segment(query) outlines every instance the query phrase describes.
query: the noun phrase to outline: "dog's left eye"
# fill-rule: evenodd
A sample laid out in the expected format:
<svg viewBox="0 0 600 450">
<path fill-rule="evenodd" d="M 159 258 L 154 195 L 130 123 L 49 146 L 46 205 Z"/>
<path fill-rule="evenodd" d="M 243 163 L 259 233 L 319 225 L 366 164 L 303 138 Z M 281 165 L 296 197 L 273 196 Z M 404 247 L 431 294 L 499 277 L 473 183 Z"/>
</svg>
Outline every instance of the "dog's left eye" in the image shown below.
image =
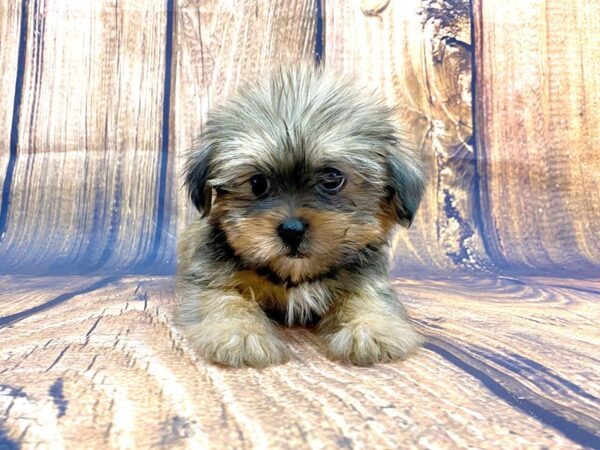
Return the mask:
<svg viewBox="0 0 600 450">
<path fill-rule="evenodd" d="M 322 173 L 319 180 L 318 189 L 325 193 L 330 194 L 334 194 L 340 192 L 345 185 L 346 178 L 342 172 L 337 169 L 333 168 L 326 168 Z"/>
</svg>

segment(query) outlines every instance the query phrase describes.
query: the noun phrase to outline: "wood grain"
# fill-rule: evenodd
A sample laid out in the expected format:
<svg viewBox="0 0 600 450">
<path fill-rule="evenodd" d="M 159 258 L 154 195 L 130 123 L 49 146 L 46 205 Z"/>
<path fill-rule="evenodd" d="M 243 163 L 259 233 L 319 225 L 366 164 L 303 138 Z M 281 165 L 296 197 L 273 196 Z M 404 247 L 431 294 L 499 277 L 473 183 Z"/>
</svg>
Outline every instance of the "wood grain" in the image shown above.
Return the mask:
<svg viewBox="0 0 600 450">
<path fill-rule="evenodd" d="M 178 2 L 176 18 L 176 32 L 175 86 L 173 115 L 174 125 L 173 146 L 177 154 L 177 173 L 181 174 L 185 153 L 194 143 L 211 108 L 235 92 L 239 85 L 266 75 L 272 67 L 282 63 L 291 63 L 312 59 L 315 46 L 315 31 L 314 0 L 262 0 L 238 2 L 186 0 Z M 183 227 L 193 218 L 197 217 L 198 213 L 188 200 L 184 191 L 179 188 L 178 206 L 179 226 Z"/>
<path fill-rule="evenodd" d="M 16 150 L 16 138 L 15 133 L 20 107 L 20 96 L 17 88 L 22 76 L 23 67 L 19 65 L 19 55 L 23 60 L 24 52 L 23 44 L 21 37 L 24 32 L 23 10 L 17 2 L 11 2 L 0 6 L 0 65 L 3 69 L 3 74 L 0 78 L 0 90 L 3 94 L 0 98 L 0 173 L 4 175 L 0 179 L 0 242 L 5 231 L 6 217 L 8 211 L 9 191 L 12 173 L 14 169 L 14 158 Z"/>
<path fill-rule="evenodd" d="M 303 329 L 289 329 L 285 334 L 294 356 L 289 364 L 260 371 L 252 369 L 227 369 L 207 364 L 193 355 L 172 325 L 173 283 L 169 277 L 124 277 L 0 330 L 0 423 L 4 423 L 7 439 L 31 449 L 34 445 L 80 448 L 85 435 L 85 448 L 340 448 L 524 448 L 577 448 L 599 444 L 600 370 L 595 350 L 599 343 L 600 304 L 596 294 L 543 284 L 537 280 L 464 277 L 460 279 L 398 279 L 395 285 L 417 323 L 430 339 L 426 348 L 408 361 L 364 369 L 339 365 L 324 358 L 311 332 Z M 47 279 L 52 286 L 74 283 L 70 278 Z M 22 298 L 22 308 L 29 308 L 37 300 Z"/>
<path fill-rule="evenodd" d="M 170 188 L 161 179 L 167 159 L 163 158 L 162 131 L 168 13 L 166 2 L 117 2 L 106 0 L 90 3 L 68 0 L 57 2 L 33 0 L 27 3 L 27 34 L 21 110 L 18 129 L 18 148 L 13 180 L 10 186 L 10 205 L 2 247 L 5 251 L 1 264 L 5 270 L 35 273 L 54 271 L 87 271 L 109 266 L 128 267 L 152 264 L 157 259 L 162 266 L 174 266 L 174 232 L 169 216 L 164 214 L 164 203 Z"/>
<path fill-rule="evenodd" d="M 564 274 L 598 273 L 600 265 L 600 135 L 600 25 L 597 18 L 600 14 L 600 3 L 582 0 L 567 2 L 552 0 L 529 2 L 512 0 L 507 2 L 486 2 L 475 0 L 474 4 L 478 101 L 478 139 L 483 155 L 480 161 L 481 184 L 479 189 L 485 230 L 491 255 L 502 266 L 513 270 L 548 271 Z"/>
<path fill-rule="evenodd" d="M 0 280 L 0 291 L 3 297 L 0 306 L 0 325 L 5 326 L 15 323 L 29 316 L 50 308 L 55 304 L 61 303 L 61 297 L 65 301 L 69 301 L 68 293 L 85 290 L 106 277 L 94 276 L 48 277 L 29 277 L 20 275 L 14 276 L 4 275 Z"/>
<path fill-rule="evenodd" d="M 429 188 L 410 233 L 400 231 L 394 244 L 399 270 L 427 267 L 440 269 L 461 268 L 482 270 L 490 266 L 479 230 L 479 212 L 473 194 L 476 184 L 476 160 L 472 141 L 471 56 L 469 7 L 467 1 L 447 1 L 435 2 L 415 0 L 396 2 L 348 2 L 339 0 L 325 2 L 325 65 L 337 71 L 355 73 L 370 85 L 379 87 L 384 96 L 400 107 L 399 125 L 414 135 L 413 141 L 427 164 L 430 174 Z"/>
<path fill-rule="evenodd" d="M 507 372 L 507 386 L 517 380 L 541 398 L 546 398 L 549 410 L 565 412 L 572 407 L 588 416 L 592 424 L 596 424 L 600 418 L 597 413 L 600 396 L 600 361 L 594 351 L 600 343 L 600 307 L 597 300 L 600 293 L 593 282 L 584 282 L 586 288 L 573 286 L 550 278 L 538 279 L 503 277 L 464 277 L 457 279 L 398 280 L 396 285 L 402 300 L 416 310 L 417 321 L 427 330 L 427 334 L 441 340 L 457 344 L 478 364 L 487 363 L 501 371 Z M 428 315 L 419 316 L 423 303 Z"/>
<path fill-rule="evenodd" d="M 0 77 L 0 89 L 3 94 L 0 99 L 0 148 L 5 149 L 9 148 L 11 126 L 15 97 L 16 73 L 17 75 L 19 42 L 21 19 L 21 11 L 17 2 L 10 2 L 0 8 L 0 63 L 4 73 L 7 74 Z"/>
</svg>

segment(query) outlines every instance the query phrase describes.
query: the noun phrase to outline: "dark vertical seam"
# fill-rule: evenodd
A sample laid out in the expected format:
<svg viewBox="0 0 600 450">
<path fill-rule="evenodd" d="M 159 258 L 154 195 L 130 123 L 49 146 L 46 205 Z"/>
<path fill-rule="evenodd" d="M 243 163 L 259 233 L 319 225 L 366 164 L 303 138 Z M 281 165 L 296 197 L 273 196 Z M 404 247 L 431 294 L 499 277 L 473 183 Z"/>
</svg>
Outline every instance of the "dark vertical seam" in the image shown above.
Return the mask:
<svg viewBox="0 0 600 450">
<path fill-rule="evenodd" d="M 322 4 L 322 0 L 315 0 L 315 16 L 316 26 L 315 39 L 314 54 L 315 64 L 320 65 L 322 59 L 323 53 L 323 21 Z"/>
<path fill-rule="evenodd" d="M 148 262 L 152 264 L 156 262 L 161 244 L 166 220 L 165 213 L 165 206 L 167 191 L 167 184 L 169 140 L 170 130 L 169 126 L 170 116 L 171 78 L 172 62 L 173 40 L 174 10 L 174 0 L 167 0 L 166 36 L 164 90 L 163 99 L 162 124 L 162 133 L 161 152 L 158 191 L 156 222 L 156 232 L 154 238 L 152 251 Z"/>
<path fill-rule="evenodd" d="M 18 53 L 17 72 L 16 76 L 12 118 L 9 151 L 9 158 L 6 171 L 6 176 L 3 184 L 2 193 L 2 203 L 0 209 L 0 242 L 2 241 L 6 230 L 8 213 L 11 196 L 12 181 L 16 162 L 17 154 L 19 123 L 23 86 L 23 78 L 25 66 L 25 57 L 27 41 L 27 20 L 28 0 L 22 0 Z"/>
<path fill-rule="evenodd" d="M 477 53 L 481 48 L 477 41 L 480 37 L 476 35 L 475 28 L 474 0 L 470 0 L 469 4 L 471 47 L 471 93 L 472 103 L 471 107 L 472 111 L 472 138 L 471 140 L 473 152 L 473 182 L 471 191 L 471 195 L 473 203 L 473 209 L 472 220 L 479 233 L 484 250 L 493 266 L 498 265 L 491 250 L 486 231 L 484 214 L 482 208 L 482 196 L 487 195 L 487 182 L 485 187 L 480 172 L 480 157 L 485 157 L 484 142 L 483 137 L 479 131 L 479 123 L 478 116 L 480 108 L 478 97 L 477 83 L 478 83 Z"/>
</svg>

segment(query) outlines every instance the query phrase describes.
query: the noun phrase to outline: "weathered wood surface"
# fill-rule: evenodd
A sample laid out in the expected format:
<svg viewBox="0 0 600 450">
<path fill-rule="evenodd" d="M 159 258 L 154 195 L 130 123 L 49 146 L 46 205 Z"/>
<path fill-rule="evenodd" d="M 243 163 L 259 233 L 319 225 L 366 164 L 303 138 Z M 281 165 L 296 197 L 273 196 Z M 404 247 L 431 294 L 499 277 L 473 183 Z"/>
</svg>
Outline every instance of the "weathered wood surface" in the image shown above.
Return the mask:
<svg viewBox="0 0 600 450">
<path fill-rule="evenodd" d="M 18 101 L 21 115 L 12 122 L 16 146 L 13 162 L 12 183 L 4 187 L 3 198 L 10 202 L 5 220 L 1 265 L 8 271 L 27 271 L 31 273 L 89 271 L 107 267 L 127 267 L 152 264 L 157 260 L 167 266 L 174 263 L 174 218 L 166 208 L 172 184 L 165 183 L 168 172 L 167 146 L 163 142 L 163 115 L 166 68 L 167 25 L 170 19 L 165 2 L 147 2 L 144 7 L 132 8 L 127 3 L 104 0 L 90 3 L 73 0 L 55 2 L 23 1 L 24 8 L 12 8 L 19 24 L 21 12 L 25 14 L 22 40 L 7 40 L 7 51 L 14 53 L 12 46 L 19 46 L 25 55 Z M 15 73 L 5 74 L 8 81 L 15 82 Z"/>
<path fill-rule="evenodd" d="M 0 63 L 4 73 L 0 78 L 0 90 L 3 94 L 0 98 L 0 173 L 3 174 L 0 179 L 0 227 L 0 241 L 4 235 L 6 218 L 8 210 L 8 196 L 4 195 L 7 189 L 12 183 L 10 175 L 14 161 L 14 154 L 16 150 L 16 137 L 13 132 L 13 118 L 19 114 L 20 94 L 16 88 L 18 83 L 19 65 L 19 52 L 19 44 L 22 25 L 19 6 L 15 1 L 4 7 L 0 7 Z"/>
<path fill-rule="evenodd" d="M 6 76 L 0 77 L 0 89 L 3 94 L 0 98 L 0 146 L 3 158 L 9 155 L 4 153 L 9 149 L 11 125 L 15 98 L 15 89 L 18 60 L 18 56 L 20 25 L 19 21 L 20 17 L 18 2 L 12 2 L 4 7 L 0 8 L 0 63 Z M 2 173 L 5 173 L 6 168 L 4 164 Z M 8 160 L 4 160 L 5 165 Z"/>
<path fill-rule="evenodd" d="M 133 1 L 20 0 L 0 3 L 0 189 L 0 448 L 124 448 L 171 447 L 292 448 L 557 448 L 600 447 L 600 357 L 600 239 L 600 97 L 599 3 L 557 0 L 490 2 L 458 0 L 361 1 L 261 0 L 240 2 L 183 0 Z M 295 357 L 290 364 L 262 371 L 223 369 L 196 359 L 171 325 L 176 233 L 195 214 L 180 186 L 181 155 L 191 144 L 208 111 L 244 81 L 261 76 L 275 63 L 311 59 L 323 24 L 323 64 L 329 69 L 355 73 L 400 105 L 398 121 L 408 130 L 431 170 L 431 183 L 413 228 L 396 235 L 394 275 L 399 294 L 430 343 L 416 357 L 404 362 L 361 370 L 326 361 L 309 331 L 294 328 L 286 333 Z"/>
<path fill-rule="evenodd" d="M 368 448 L 574 448 L 600 445 L 600 375 L 598 358 L 600 307 L 597 297 L 600 281 L 580 283 L 579 290 L 555 285 L 555 279 L 537 280 L 502 278 L 398 279 L 395 286 L 419 327 L 428 336 L 429 344 L 414 357 L 404 362 L 367 368 L 345 367 L 324 358 L 310 330 L 292 329 L 285 333 L 294 357 L 287 365 L 261 370 L 219 368 L 194 357 L 172 325 L 173 279 L 160 277 L 127 277 L 98 281 L 96 290 L 77 296 L 86 280 L 75 277 L 44 279 L 49 289 L 45 301 L 55 298 L 54 288 L 64 286 L 74 293 L 43 313 L 0 325 L 0 421 L 4 428 L 4 442 L 19 442 L 25 446 L 81 448 L 84 436 L 86 448 Z M 0 315 L 5 316 L 5 300 L 19 301 L 24 309 L 39 305 L 43 299 L 14 291 L 0 296 Z M 0 287 L 41 283 L 39 279 L 2 277 Z"/>
<path fill-rule="evenodd" d="M 393 2 L 379 1 L 350 2 L 335 0 L 326 2 L 326 18 L 325 63 L 327 67 L 344 72 L 354 72 L 370 85 L 378 86 L 392 102 L 400 105 L 399 119 L 408 133 L 414 134 L 415 145 L 425 160 L 430 176 L 429 187 L 410 233 L 399 233 L 394 246 L 398 264 L 407 269 L 422 267 L 484 269 L 490 265 L 479 229 L 476 190 L 476 162 L 472 139 L 470 22 L 468 1 L 436 2 L 413 0 Z"/>
<path fill-rule="evenodd" d="M 600 25 L 600 2 L 580 0 L 565 2 L 548 0 L 532 2 L 513 0 L 505 2 L 490 2 L 474 0 L 476 51 L 479 147 L 482 153 L 479 164 L 482 217 L 490 255 L 500 266 L 514 270 L 569 272 L 579 274 L 600 273 Z"/>
</svg>

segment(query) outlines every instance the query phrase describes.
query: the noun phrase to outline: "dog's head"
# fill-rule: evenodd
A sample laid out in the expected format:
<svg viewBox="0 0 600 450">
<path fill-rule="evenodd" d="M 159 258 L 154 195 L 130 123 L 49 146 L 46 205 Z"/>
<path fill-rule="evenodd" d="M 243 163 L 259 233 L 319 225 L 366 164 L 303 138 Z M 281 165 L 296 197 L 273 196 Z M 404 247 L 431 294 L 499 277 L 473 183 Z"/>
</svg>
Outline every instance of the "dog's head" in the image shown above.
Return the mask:
<svg viewBox="0 0 600 450">
<path fill-rule="evenodd" d="M 222 229 L 237 257 L 252 267 L 267 267 L 281 277 L 297 281 L 314 277 L 339 265 L 370 245 L 380 246 L 387 240 L 392 224 L 410 225 L 420 201 L 424 187 L 424 175 L 419 163 L 397 130 L 392 110 L 384 105 L 374 94 L 357 88 L 350 78 L 336 78 L 309 67 L 279 70 L 268 80 L 243 88 L 237 96 L 214 111 L 207 122 L 197 145 L 191 150 L 186 167 L 186 184 L 192 201 L 199 211 Z"/>
</svg>

